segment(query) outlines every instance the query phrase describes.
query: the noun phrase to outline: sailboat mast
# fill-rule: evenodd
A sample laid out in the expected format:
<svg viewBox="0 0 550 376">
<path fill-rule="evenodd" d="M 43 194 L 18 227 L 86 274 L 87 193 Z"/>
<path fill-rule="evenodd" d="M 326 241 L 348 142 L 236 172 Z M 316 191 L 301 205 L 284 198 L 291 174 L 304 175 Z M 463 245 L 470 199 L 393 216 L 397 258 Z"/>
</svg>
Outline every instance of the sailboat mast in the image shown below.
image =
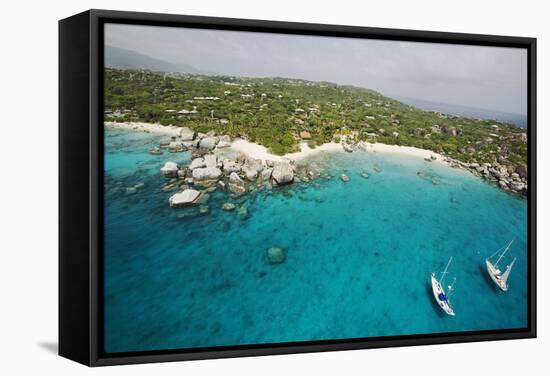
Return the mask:
<svg viewBox="0 0 550 376">
<path fill-rule="evenodd" d="M 452 262 L 453 256 L 451 256 L 443 272 L 442 273 L 441 277 L 439 281 L 440 284 L 442 284 L 442 282 L 444 278 L 444 277 L 447 273 L 448 267 L 449 267 L 451 262 Z"/>
<path fill-rule="evenodd" d="M 500 256 L 494 265 L 495 267 L 496 268 L 501 259 L 502 259 L 510 247 L 514 240 L 511 240 L 510 242 L 505 249 L 501 254 Z"/>
</svg>

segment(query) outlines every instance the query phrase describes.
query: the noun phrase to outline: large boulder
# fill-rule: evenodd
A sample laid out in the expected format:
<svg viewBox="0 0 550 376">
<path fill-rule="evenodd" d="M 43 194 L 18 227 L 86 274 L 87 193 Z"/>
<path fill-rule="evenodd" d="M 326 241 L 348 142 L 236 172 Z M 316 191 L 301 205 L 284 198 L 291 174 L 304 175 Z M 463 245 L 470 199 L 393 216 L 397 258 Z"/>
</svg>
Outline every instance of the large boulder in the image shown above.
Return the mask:
<svg viewBox="0 0 550 376">
<path fill-rule="evenodd" d="M 212 180 L 216 180 L 220 177 L 222 176 L 222 171 L 216 167 L 207 167 L 203 168 L 197 168 L 193 170 L 192 175 L 192 176 L 195 181 Z"/>
<path fill-rule="evenodd" d="M 273 170 L 273 168 L 266 168 L 261 172 L 260 176 L 262 180 L 269 180 L 271 177 Z"/>
<path fill-rule="evenodd" d="M 256 180 L 258 176 L 258 175 L 263 169 L 262 161 L 259 159 L 247 159 L 242 169 L 246 176 L 247 180 L 252 181 Z"/>
<path fill-rule="evenodd" d="M 233 172 L 237 172 L 241 171 L 241 165 L 237 162 L 230 159 L 225 159 L 223 162 L 223 170 L 226 174 L 230 174 Z"/>
<path fill-rule="evenodd" d="M 445 124 L 440 127 L 440 128 L 443 133 L 455 137 L 458 135 L 457 129 L 458 128 Z M 460 132 L 461 134 L 461 131 Z"/>
<path fill-rule="evenodd" d="M 178 169 L 178 165 L 174 162 L 168 161 L 170 162 L 166 162 L 164 166 L 160 169 L 161 173 L 168 177 L 173 177 L 177 176 Z"/>
<path fill-rule="evenodd" d="M 233 211 L 236 207 L 236 205 L 232 203 L 224 203 L 222 207 L 224 209 L 222 210 L 229 211 Z"/>
<path fill-rule="evenodd" d="M 246 189 L 245 182 L 238 176 L 236 172 L 232 172 L 229 177 L 229 181 L 228 185 L 229 189 L 232 193 L 238 194 L 242 194 L 246 192 Z"/>
<path fill-rule="evenodd" d="M 169 203 L 171 207 L 178 207 L 190 205 L 195 203 L 200 196 L 201 192 L 191 189 L 187 189 L 183 191 L 172 195 L 169 199 Z"/>
<path fill-rule="evenodd" d="M 527 167 L 525 164 L 521 164 L 516 167 L 515 172 L 522 178 L 526 178 L 528 172 Z"/>
<path fill-rule="evenodd" d="M 304 130 L 302 131 L 301 131 L 299 135 L 300 135 L 300 138 L 306 140 L 310 140 L 311 138 L 311 136 L 310 132 Z"/>
<path fill-rule="evenodd" d="M 188 168 L 192 170 L 199 168 L 202 168 L 207 167 L 207 162 L 206 164 L 205 158 L 200 157 L 192 160 L 192 161 Z"/>
<path fill-rule="evenodd" d="M 522 182 L 514 181 L 510 183 L 510 187 L 512 190 L 520 192 L 526 188 L 526 185 Z"/>
<path fill-rule="evenodd" d="M 187 150 L 187 148 L 183 143 L 182 141 L 172 141 L 168 146 L 170 152 L 183 152 Z"/>
<path fill-rule="evenodd" d="M 184 127 L 180 129 L 179 134 L 182 141 L 191 141 L 195 139 L 195 135 L 196 135 L 195 131 L 194 131 L 187 127 Z"/>
<path fill-rule="evenodd" d="M 345 151 L 350 153 L 354 151 L 354 146 L 351 144 L 345 143 L 347 142 L 342 142 L 342 147 Z"/>
<path fill-rule="evenodd" d="M 220 136 L 218 144 L 217 143 L 217 148 L 223 148 L 230 147 L 231 145 L 231 137 L 227 135 L 222 135 L 224 136 Z"/>
<path fill-rule="evenodd" d="M 294 179 L 294 174 L 293 169 L 289 161 L 284 161 L 276 164 L 272 172 L 272 177 L 278 185 L 282 185 L 292 183 Z"/>
<path fill-rule="evenodd" d="M 182 144 L 188 149 L 196 148 L 196 141 L 191 140 L 189 141 L 182 141 Z"/>
<path fill-rule="evenodd" d="M 277 247 L 272 247 L 267 250 L 267 259 L 270 264 L 279 264 L 283 263 L 286 259 L 286 253 L 283 248 Z"/>
<path fill-rule="evenodd" d="M 210 168 L 213 167 L 217 167 L 217 156 L 213 154 L 208 154 L 204 156 L 204 159 L 206 167 Z"/>
<path fill-rule="evenodd" d="M 205 150 L 213 150 L 219 142 L 219 138 L 214 136 L 210 137 L 206 137 L 202 139 L 201 140 L 199 144 L 199 148 Z"/>
</svg>

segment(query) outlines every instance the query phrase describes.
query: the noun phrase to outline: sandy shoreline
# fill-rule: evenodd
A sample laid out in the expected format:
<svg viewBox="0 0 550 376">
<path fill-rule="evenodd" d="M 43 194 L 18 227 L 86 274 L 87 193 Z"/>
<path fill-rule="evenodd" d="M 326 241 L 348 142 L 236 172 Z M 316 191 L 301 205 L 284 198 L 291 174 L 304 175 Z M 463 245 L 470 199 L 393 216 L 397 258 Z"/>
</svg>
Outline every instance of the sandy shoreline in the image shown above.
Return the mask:
<svg viewBox="0 0 550 376">
<path fill-rule="evenodd" d="M 343 145 L 333 142 L 323 144 L 312 149 L 304 141 L 300 145 L 301 151 L 280 156 L 272 154 L 268 151 L 266 147 L 240 139 L 233 141 L 232 149 L 244 154 L 251 158 L 266 160 L 280 161 L 286 159 L 298 161 L 308 157 L 327 152 L 345 152 Z M 365 147 L 364 152 L 369 153 L 382 153 L 406 155 L 425 159 L 429 159 L 438 162 L 447 163 L 445 157 L 432 151 L 413 147 L 383 144 L 381 143 L 364 143 Z"/>
<path fill-rule="evenodd" d="M 446 163 L 446 157 L 433 151 L 429 150 L 406 146 L 392 145 L 377 143 L 373 144 L 369 144 L 369 149 L 366 151 L 371 151 L 385 153 L 394 153 L 407 155 L 427 159 L 425 158 L 429 158 L 435 161 Z M 437 158 L 434 160 L 433 158 Z"/>
<path fill-rule="evenodd" d="M 232 142 L 231 149 L 244 154 L 251 158 L 264 160 L 280 161 L 285 159 L 298 161 L 311 156 L 327 152 L 345 152 L 341 144 L 332 142 L 323 144 L 313 149 L 308 146 L 305 141 L 300 144 L 301 151 L 297 152 L 291 153 L 280 156 L 270 153 L 266 147 L 241 139 L 237 139 Z M 383 144 L 381 143 L 363 143 L 366 145 L 365 152 L 372 152 L 389 153 L 413 156 L 420 158 L 428 158 L 435 157 L 437 161 L 445 163 L 445 157 L 432 151 L 413 147 Z M 174 126 L 166 126 L 156 123 L 128 122 L 105 122 L 105 127 L 116 129 L 124 129 L 149 133 L 164 134 L 170 136 L 178 136 L 181 128 Z"/>
<path fill-rule="evenodd" d="M 264 160 L 280 161 L 286 159 L 298 161 L 305 158 L 314 155 L 324 152 L 332 152 L 343 151 L 342 145 L 335 143 L 327 143 L 312 149 L 304 141 L 300 145 L 301 150 L 299 152 L 289 153 L 281 156 L 270 153 L 266 147 L 242 139 L 238 139 L 233 142 L 231 148 L 252 158 Z"/>
<path fill-rule="evenodd" d="M 166 126 L 156 123 L 130 122 L 104 122 L 104 126 L 107 128 L 118 129 L 124 129 L 144 132 L 149 133 L 163 134 L 171 136 L 178 136 L 181 129 L 180 127 L 172 126 Z"/>
</svg>

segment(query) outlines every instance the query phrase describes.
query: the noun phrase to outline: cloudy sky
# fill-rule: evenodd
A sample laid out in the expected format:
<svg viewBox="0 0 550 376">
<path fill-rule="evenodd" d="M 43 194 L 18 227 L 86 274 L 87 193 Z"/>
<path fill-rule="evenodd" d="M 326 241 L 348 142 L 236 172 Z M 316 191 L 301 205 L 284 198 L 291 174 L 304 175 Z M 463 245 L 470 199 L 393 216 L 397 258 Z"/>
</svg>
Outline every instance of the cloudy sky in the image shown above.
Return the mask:
<svg viewBox="0 0 550 376">
<path fill-rule="evenodd" d="M 527 53 L 525 49 L 469 46 L 327 37 L 273 34 L 129 25 L 108 24 L 105 29 L 105 44 L 134 51 L 176 64 L 188 64 L 203 72 L 228 75 L 256 77 L 271 77 L 275 76 L 329 81 L 374 89 L 388 96 L 404 97 L 513 113 L 525 114 L 527 105 Z"/>
</svg>

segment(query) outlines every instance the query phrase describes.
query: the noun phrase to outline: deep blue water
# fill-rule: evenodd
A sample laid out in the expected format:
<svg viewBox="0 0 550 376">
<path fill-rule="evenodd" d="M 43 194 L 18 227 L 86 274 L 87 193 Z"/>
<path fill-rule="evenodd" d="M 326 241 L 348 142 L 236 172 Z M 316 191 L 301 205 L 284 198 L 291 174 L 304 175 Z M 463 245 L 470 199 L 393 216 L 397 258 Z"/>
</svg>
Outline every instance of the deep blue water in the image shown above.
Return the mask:
<svg viewBox="0 0 550 376">
<path fill-rule="evenodd" d="M 183 163 L 190 158 L 186 153 L 151 156 L 146 151 L 158 142 L 158 135 L 106 129 L 104 299 L 105 351 L 115 352 L 283 342 L 526 327 L 527 323 L 527 267 L 526 263 L 527 215 L 526 201 L 506 193 L 464 171 L 450 168 L 415 157 L 375 153 L 336 153 L 317 156 L 309 161 L 323 169 L 322 177 L 314 182 L 297 184 L 284 188 L 259 190 L 236 200 L 223 191 L 210 194 L 208 215 L 195 215 L 197 209 L 172 209 L 168 204 L 169 193 L 161 191 L 165 181 L 158 170 L 168 159 Z M 484 258 L 515 238 L 509 255 L 517 257 L 507 294 L 497 291 L 484 271 Z M 452 299 L 457 317 L 444 316 L 433 300 L 429 285 L 429 273 L 442 270 L 451 255 L 455 260 L 450 269 L 457 281 Z M 287 262 L 271 266 L 266 260 L 266 250 L 274 245 L 287 250 Z M 247 206 L 250 218 L 240 220 L 236 213 L 221 210 L 224 201 Z M 417 175 L 418 170 L 438 179 L 443 184 L 435 185 Z M 135 194 L 127 194 L 124 188 L 144 183 Z M 337 177 L 345 171 L 351 178 L 347 184 Z M 359 176 L 364 170 L 370 174 L 369 180 Z"/>
<path fill-rule="evenodd" d="M 436 102 L 422 100 L 404 97 L 394 97 L 398 100 L 409 105 L 428 111 L 437 111 L 451 115 L 500 121 L 501 122 L 513 124 L 520 128 L 527 128 L 527 116 L 524 114 L 510 113 L 499 111 L 476 108 L 465 106 Z"/>
</svg>

